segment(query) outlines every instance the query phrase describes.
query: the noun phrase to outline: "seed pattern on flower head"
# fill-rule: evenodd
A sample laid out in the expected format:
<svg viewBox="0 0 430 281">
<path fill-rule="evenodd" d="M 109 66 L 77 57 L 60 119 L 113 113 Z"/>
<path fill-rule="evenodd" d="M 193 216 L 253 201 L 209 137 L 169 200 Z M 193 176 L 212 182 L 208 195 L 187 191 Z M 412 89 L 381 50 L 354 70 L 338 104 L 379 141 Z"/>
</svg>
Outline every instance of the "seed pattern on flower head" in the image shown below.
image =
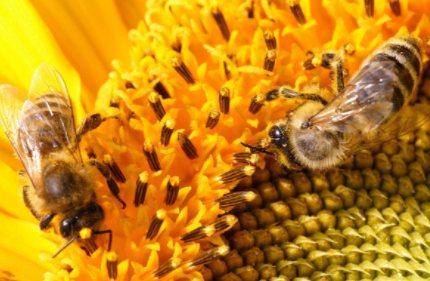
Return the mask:
<svg viewBox="0 0 430 281">
<path fill-rule="evenodd" d="M 90 257 L 76 247 L 69 247 L 59 258 L 73 269 L 65 275 L 78 280 L 94 279 L 141 280 L 300 280 L 334 281 L 372 279 L 396 280 L 396 274 L 411 281 L 429 277 L 428 253 L 430 224 L 428 176 L 430 165 L 428 129 L 359 153 L 353 160 L 342 167 L 325 173 L 286 172 L 270 157 L 257 156 L 255 149 L 245 148 L 241 143 L 254 143 L 254 148 L 266 150 L 266 128 L 296 106 L 296 101 L 285 100 L 267 101 L 264 94 L 278 86 L 315 93 L 315 88 L 328 88 L 323 99 L 332 100 L 330 70 L 324 68 L 332 53 L 343 49 L 348 78 L 356 72 L 361 62 L 380 43 L 397 34 L 411 32 L 423 39 L 430 36 L 430 23 L 424 13 L 429 4 L 413 0 L 405 5 L 400 1 L 338 1 L 334 4 L 323 1 L 259 1 L 146 1 L 147 12 L 139 25 L 128 33 L 132 42 L 130 65 L 114 62 L 114 70 L 98 93 L 96 110 L 121 116 L 96 130 L 83 140 L 89 158 L 102 157 L 114 177 L 118 177 L 121 196 L 129 204 L 123 211 L 98 180 L 97 195 L 105 212 L 105 225 L 113 231 L 112 251 L 107 253 L 106 240 L 99 235 L 79 238 L 82 243 L 94 243 Z M 58 280 L 56 271 L 45 280 Z"/>
</svg>

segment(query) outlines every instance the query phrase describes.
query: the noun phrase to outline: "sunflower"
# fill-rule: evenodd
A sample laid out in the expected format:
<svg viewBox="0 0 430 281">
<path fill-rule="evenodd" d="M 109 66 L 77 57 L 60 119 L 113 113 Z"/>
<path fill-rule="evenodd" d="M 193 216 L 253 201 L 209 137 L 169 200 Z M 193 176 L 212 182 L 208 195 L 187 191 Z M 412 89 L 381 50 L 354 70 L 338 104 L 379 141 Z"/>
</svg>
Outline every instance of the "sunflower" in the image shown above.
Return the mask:
<svg viewBox="0 0 430 281">
<path fill-rule="evenodd" d="M 358 153 L 352 163 L 324 174 L 295 172 L 286 175 L 271 158 L 240 156 L 234 153 L 245 151 L 240 142 L 253 143 L 266 135 L 266 128 L 296 105 L 296 101 L 264 102 L 264 93 L 273 88 L 286 85 L 298 91 L 317 85 L 327 89 L 325 98 L 332 99 L 330 71 L 322 68 L 307 70 L 304 64 L 314 54 L 344 49 L 349 78 L 358 69 L 362 61 L 381 43 L 396 35 L 410 33 L 422 39 L 427 53 L 430 33 L 430 1 L 340 1 L 288 1 L 185 1 L 21 1 L 0 2 L 3 11 L 0 54 L 4 66 L 0 81 L 27 89 L 32 73 L 43 61 L 52 64 L 63 76 L 73 101 L 78 124 L 86 114 L 98 112 L 119 118 L 109 120 L 86 136 L 80 145 L 85 159 L 96 158 L 105 163 L 119 184 L 121 197 L 128 205 L 125 209 L 109 191 L 103 178 L 97 174 L 97 198 L 106 215 L 102 229 L 111 229 L 113 233 L 112 252 L 107 251 L 107 237 L 96 237 L 97 249 L 88 254 L 73 243 L 56 258 L 50 258 L 65 242 L 53 231 L 42 233 L 31 213 L 24 205 L 16 172 L 21 166 L 4 134 L 1 142 L 0 217 L 0 280 L 100 280 L 104 279 L 133 280 L 256 280 L 277 277 L 283 280 L 298 278 L 325 280 L 373 279 L 381 275 L 402 275 L 409 279 L 428 278 L 428 202 L 430 198 L 427 175 L 430 169 L 430 141 L 425 128 L 404 138 Z M 253 165 L 238 166 L 233 164 L 233 158 L 239 162 L 245 161 Z M 90 234 L 81 233 L 81 239 L 92 239 Z"/>
</svg>

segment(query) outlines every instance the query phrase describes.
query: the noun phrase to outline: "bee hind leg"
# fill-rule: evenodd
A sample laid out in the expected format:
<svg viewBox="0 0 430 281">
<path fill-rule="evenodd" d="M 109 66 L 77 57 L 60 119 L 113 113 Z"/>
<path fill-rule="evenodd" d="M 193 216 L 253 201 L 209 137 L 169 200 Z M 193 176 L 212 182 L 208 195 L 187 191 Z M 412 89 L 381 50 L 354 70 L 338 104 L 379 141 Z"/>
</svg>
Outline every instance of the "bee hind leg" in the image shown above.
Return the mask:
<svg viewBox="0 0 430 281">
<path fill-rule="evenodd" d="M 90 131 L 95 129 L 100 126 L 103 122 L 109 119 L 116 119 L 119 117 L 117 116 L 102 117 L 100 113 L 96 113 L 85 117 L 78 129 L 77 131 L 76 138 L 76 143 L 79 144 L 81 140 L 83 135 L 84 135 Z"/>
<path fill-rule="evenodd" d="M 266 93 L 266 101 L 270 101 L 281 98 L 284 98 L 293 99 L 291 98 L 319 101 L 324 105 L 328 103 L 327 102 L 326 100 L 320 96 L 316 94 L 300 93 L 292 90 L 285 87 L 279 87 L 281 88 L 273 89 Z"/>
<path fill-rule="evenodd" d="M 126 204 L 119 196 L 120 191 L 117 184 L 111 176 L 111 174 L 108 168 L 102 163 L 96 160 L 92 160 L 87 163 L 91 166 L 95 166 L 106 179 L 109 188 L 111 192 L 123 205 L 123 210 L 126 206 Z"/>
</svg>

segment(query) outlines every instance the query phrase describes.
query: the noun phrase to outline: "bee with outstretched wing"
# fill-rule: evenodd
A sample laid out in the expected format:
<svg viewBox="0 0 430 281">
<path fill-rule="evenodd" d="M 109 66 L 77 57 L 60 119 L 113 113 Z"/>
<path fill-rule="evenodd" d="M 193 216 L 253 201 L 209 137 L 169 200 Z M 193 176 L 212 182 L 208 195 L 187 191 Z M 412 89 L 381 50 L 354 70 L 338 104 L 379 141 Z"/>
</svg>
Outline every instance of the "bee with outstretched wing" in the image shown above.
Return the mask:
<svg viewBox="0 0 430 281">
<path fill-rule="evenodd" d="M 63 237 L 69 240 L 66 246 L 79 237 L 79 232 L 85 228 L 91 229 L 93 234 L 106 233 L 112 234 L 110 230 L 98 231 L 104 219 L 104 212 L 100 205 L 96 203 L 95 189 L 95 179 L 89 166 L 96 166 L 106 178 L 109 187 L 114 195 L 125 207 L 125 203 L 118 197 L 119 189 L 106 166 L 95 160 L 91 160 L 87 165 L 83 163 L 79 147 L 79 142 L 82 136 L 89 131 L 98 127 L 105 119 L 101 118 L 100 114 L 94 114 L 85 118 L 77 132 L 76 130 L 72 106 L 65 83 L 59 73 L 50 65 L 42 64 L 36 71 L 32 79 L 28 96 L 17 88 L 10 85 L 0 85 L 0 119 L 3 128 L 24 166 L 31 183 L 23 188 L 24 201 L 31 211 L 40 222 L 40 229 L 45 230 L 56 221 L 60 222 L 55 226 Z M 64 247 L 54 255 L 55 256 L 64 249 Z"/>
<path fill-rule="evenodd" d="M 326 170 L 342 163 L 358 150 L 365 149 L 388 140 L 396 138 L 413 130 L 430 119 L 430 106 L 424 102 L 412 104 L 417 98 L 418 86 L 423 70 L 421 41 L 410 34 L 392 38 L 377 48 L 362 64 L 361 68 L 351 79 L 347 85 L 343 88 L 343 55 L 328 55 L 322 57 L 328 60 L 322 64 L 335 70 L 335 81 L 338 94 L 330 103 L 326 101 L 317 93 L 298 93 L 284 87 L 269 91 L 266 95 L 266 100 L 270 101 L 279 98 L 298 98 L 307 100 L 288 114 L 287 118 L 278 120 L 269 131 L 269 137 L 265 140 L 266 147 L 255 147 L 244 144 L 254 150 L 274 155 L 279 163 L 286 169 L 301 169 Z"/>
</svg>

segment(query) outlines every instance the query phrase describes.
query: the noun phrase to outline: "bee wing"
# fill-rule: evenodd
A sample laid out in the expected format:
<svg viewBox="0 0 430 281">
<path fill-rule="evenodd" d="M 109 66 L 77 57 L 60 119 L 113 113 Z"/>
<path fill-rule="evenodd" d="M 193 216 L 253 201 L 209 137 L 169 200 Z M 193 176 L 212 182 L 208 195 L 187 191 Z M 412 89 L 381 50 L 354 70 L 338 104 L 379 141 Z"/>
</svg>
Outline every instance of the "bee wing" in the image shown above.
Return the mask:
<svg viewBox="0 0 430 281">
<path fill-rule="evenodd" d="M 20 90 L 20 89 L 10 85 L 0 85 L 0 118 L 1 124 L 5 133 L 13 146 L 18 156 L 22 162 L 34 186 L 36 187 L 36 181 L 30 175 L 35 173 L 33 173 L 33 169 L 37 167 L 32 165 L 32 159 L 28 157 L 22 147 L 18 143 L 18 138 L 22 137 L 18 135 L 21 122 L 21 113 L 27 98 L 27 94 Z"/>
<path fill-rule="evenodd" d="M 28 100 L 35 104 L 42 104 L 53 116 L 55 112 L 60 112 L 71 123 L 65 122 L 55 122 L 55 124 L 47 118 L 44 119 L 45 125 L 49 125 L 52 129 L 52 133 L 55 141 L 61 142 L 64 147 L 69 149 L 70 152 L 76 161 L 82 162 L 82 158 L 80 152 L 78 144 L 76 142 L 76 128 L 74 118 L 72 103 L 68 93 L 67 88 L 62 77 L 55 68 L 48 64 L 44 63 L 37 68 L 32 79 L 29 93 Z"/>
</svg>

